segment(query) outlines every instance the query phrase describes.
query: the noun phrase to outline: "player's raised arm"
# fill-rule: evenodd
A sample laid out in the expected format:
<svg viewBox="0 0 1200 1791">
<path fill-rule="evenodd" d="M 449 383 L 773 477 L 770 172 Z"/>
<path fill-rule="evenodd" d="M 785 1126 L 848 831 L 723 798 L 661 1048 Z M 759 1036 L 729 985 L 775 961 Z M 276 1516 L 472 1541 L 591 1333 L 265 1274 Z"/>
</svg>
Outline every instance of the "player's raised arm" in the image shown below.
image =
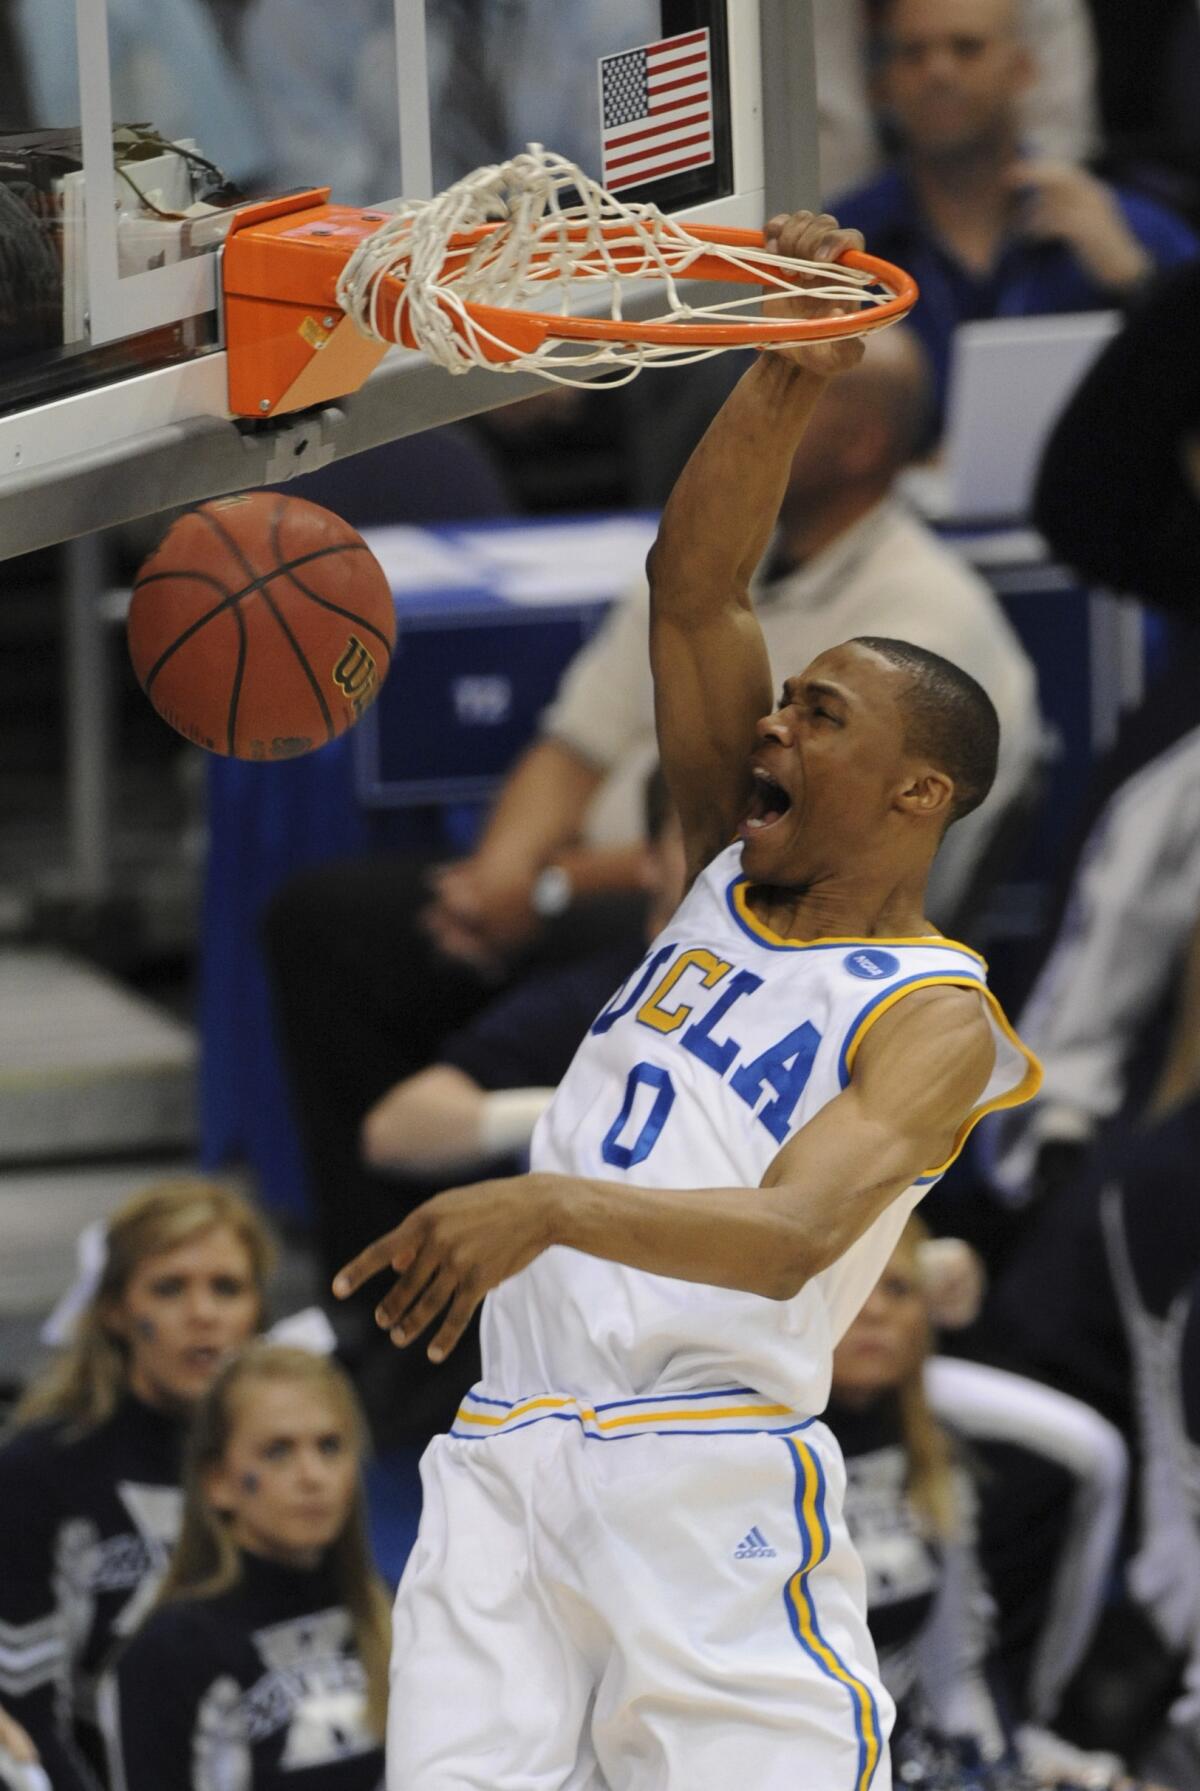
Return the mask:
<svg viewBox="0 0 1200 1791">
<path fill-rule="evenodd" d="M 773 707 L 770 670 L 763 638 L 749 599 L 749 584 L 776 523 L 797 445 L 828 378 L 858 362 L 863 350 L 861 339 L 848 339 L 761 353 L 730 395 L 690 458 L 668 500 L 648 567 L 651 591 L 650 646 L 660 753 L 668 784 L 683 824 L 691 877 L 729 841 L 749 795 L 749 759 L 756 721 Z M 771 220 L 766 231 L 768 246 L 787 256 L 833 261 L 846 249 L 862 246 L 859 233 L 839 229 L 831 216 L 800 212 Z M 766 309 L 782 314 L 811 315 L 834 308 L 818 300 L 773 300 Z"/>
</svg>

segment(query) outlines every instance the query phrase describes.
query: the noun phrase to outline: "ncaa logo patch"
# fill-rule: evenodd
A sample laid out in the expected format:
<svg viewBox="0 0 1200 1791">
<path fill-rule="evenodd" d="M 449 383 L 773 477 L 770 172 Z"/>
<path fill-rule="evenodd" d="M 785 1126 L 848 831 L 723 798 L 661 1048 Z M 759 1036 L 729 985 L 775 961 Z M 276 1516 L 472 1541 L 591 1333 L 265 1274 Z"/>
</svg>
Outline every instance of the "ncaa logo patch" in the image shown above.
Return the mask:
<svg viewBox="0 0 1200 1791">
<path fill-rule="evenodd" d="M 885 979 L 895 974 L 900 967 L 899 960 L 886 951 L 862 949 L 848 954 L 843 961 L 843 967 L 851 974 L 863 980 L 877 981 Z"/>
</svg>

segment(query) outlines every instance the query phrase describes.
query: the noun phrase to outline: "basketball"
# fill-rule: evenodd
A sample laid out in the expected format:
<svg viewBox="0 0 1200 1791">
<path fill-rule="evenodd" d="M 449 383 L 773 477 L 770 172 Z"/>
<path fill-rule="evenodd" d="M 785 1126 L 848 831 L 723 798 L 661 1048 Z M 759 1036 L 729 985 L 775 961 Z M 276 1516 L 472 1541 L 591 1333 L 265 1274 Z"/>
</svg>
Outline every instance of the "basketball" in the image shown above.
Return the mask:
<svg viewBox="0 0 1200 1791">
<path fill-rule="evenodd" d="M 275 492 L 257 491 L 207 502 L 179 516 L 137 574 L 127 624 L 129 651 L 140 684 L 161 717 L 185 738 L 211 752 L 248 760 L 280 760 L 311 752 L 351 728 L 377 696 L 390 664 L 395 634 L 393 598 L 384 572 L 359 534 L 338 516 L 310 502 Z"/>
</svg>

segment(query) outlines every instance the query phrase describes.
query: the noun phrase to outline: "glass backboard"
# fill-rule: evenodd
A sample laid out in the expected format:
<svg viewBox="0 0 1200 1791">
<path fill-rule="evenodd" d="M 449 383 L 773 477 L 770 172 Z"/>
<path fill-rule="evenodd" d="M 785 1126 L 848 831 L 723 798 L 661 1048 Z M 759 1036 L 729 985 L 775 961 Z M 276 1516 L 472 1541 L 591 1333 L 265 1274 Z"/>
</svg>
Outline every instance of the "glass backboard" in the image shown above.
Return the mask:
<svg viewBox="0 0 1200 1791">
<path fill-rule="evenodd" d="M 227 400 L 221 293 L 222 246 L 238 203 L 314 184 L 355 206 L 428 195 L 484 162 L 502 160 L 535 140 L 561 152 L 627 197 L 710 222 L 757 225 L 768 209 L 811 201 L 816 191 L 816 130 L 809 0 L 338 0 L 21 0 L 5 11 L 7 77 L 0 75 L 0 243 L 9 273 L 0 361 L 0 544 L 7 555 L 176 504 L 305 472 L 335 457 L 537 391 L 536 378 L 448 377 L 405 350 L 391 350 L 362 390 L 323 411 L 260 427 L 233 422 Z"/>
</svg>

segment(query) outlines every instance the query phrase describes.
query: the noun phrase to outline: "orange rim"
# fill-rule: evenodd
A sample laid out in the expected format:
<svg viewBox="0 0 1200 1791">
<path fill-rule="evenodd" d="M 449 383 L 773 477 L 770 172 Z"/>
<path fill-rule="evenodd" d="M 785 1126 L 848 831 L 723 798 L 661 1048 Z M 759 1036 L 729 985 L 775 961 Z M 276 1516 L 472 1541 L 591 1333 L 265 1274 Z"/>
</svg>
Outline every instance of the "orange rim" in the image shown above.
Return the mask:
<svg viewBox="0 0 1200 1791">
<path fill-rule="evenodd" d="M 732 323 L 636 321 L 566 317 L 530 310 L 465 303 L 465 310 L 484 328 L 500 335 L 504 318 L 512 318 L 524 353 L 534 338 L 726 348 L 820 341 L 861 334 L 883 328 L 909 313 L 918 298 L 918 285 L 906 271 L 878 257 L 850 249 L 834 263 L 868 274 L 892 296 L 865 312 L 822 319 L 758 319 Z M 700 256 L 679 278 L 757 284 L 753 251 L 766 248 L 763 231 L 732 227 L 689 225 L 690 234 L 713 247 L 713 254 Z M 504 226 L 487 223 L 452 237 L 442 273 L 453 279 L 479 243 Z M 634 239 L 624 249 L 628 226 L 602 226 L 615 262 L 639 266 L 645 257 Z M 534 276 L 549 280 L 561 275 L 555 249 L 548 247 L 533 256 Z M 576 237 L 582 247 L 591 237 L 591 227 L 567 225 L 567 242 Z M 745 260 L 733 264 L 721 252 L 728 247 L 738 250 Z M 395 276 L 384 282 L 401 296 L 404 282 Z M 763 270 L 778 275 L 774 263 L 763 263 Z"/>
</svg>

